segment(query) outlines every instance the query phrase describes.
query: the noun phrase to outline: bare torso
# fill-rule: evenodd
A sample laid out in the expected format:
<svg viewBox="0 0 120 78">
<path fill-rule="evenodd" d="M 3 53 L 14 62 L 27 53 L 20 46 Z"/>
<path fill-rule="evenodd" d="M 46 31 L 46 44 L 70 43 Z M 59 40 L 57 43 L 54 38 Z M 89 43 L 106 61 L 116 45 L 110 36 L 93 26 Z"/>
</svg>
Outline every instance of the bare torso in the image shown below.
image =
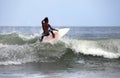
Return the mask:
<svg viewBox="0 0 120 78">
<path fill-rule="evenodd" d="M 46 34 L 48 34 L 49 24 L 47 23 L 42 23 L 43 32 Z"/>
</svg>

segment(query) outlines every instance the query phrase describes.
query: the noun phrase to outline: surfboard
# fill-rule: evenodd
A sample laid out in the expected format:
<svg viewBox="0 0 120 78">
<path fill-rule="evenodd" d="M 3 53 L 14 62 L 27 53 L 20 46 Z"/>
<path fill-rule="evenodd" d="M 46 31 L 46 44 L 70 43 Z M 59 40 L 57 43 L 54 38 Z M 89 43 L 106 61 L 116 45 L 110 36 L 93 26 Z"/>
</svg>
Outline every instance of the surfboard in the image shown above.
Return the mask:
<svg viewBox="0 0 120 78">
<path fill-rule="evenodd" d="M 58 31 L 53 31 L 54 35 L 55 33 L 55 37 L 54 39 L 51 33 L 50 34 L 49 36 L 44 36 L 43 41 L 44 42 L 48 42 L 55 41 L 60 39 L 65 35 L 67 34 L 70 29 L 71 28 L 60 28 L 62 29 L 58 29 Z"/>
</svg>

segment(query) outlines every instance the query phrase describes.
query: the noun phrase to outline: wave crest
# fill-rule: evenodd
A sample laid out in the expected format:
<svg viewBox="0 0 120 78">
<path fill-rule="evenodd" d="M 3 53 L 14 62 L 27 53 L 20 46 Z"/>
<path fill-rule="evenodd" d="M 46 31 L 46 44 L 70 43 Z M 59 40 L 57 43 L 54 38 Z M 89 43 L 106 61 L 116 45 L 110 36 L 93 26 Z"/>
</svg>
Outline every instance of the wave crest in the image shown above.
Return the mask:
<svg viewBox="0 0 120 78">
<path fill-rule="evenodd" d="M 101 56 L 105 57 L 106 58 L 119 58 L 120 56 L 120 46 L 119 42 L 120 44 L 120 39 L 103 39 L 99 40 L 68 40 L 66 44 L 67 44 L 69 48 L 70 48 L 77 53 L 82 53 L 86 55 Z"/>
<path fill-rule="evenodd" d="M 0 35 L 0 43 L 5 44 L 10 44 L 10 45 L 14 44 L 15 46 L 15 44 L 22 45 L 28 43 L 28 44 L 33 43 L 35 43 L 39 37 L 39 34 L 28 35 L 26 34 L 17 33 L 13 32 L 15 33 L 1 34 Z"/>
</svg>

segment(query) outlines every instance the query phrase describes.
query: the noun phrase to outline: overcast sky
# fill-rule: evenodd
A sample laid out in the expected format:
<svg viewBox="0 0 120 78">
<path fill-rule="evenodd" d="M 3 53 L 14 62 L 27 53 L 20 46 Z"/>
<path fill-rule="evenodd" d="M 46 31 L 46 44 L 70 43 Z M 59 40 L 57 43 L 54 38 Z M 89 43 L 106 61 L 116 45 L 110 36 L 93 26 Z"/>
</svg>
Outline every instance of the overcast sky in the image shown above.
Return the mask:
<svg viewBox="0 0 120 78">
<path fill-rule="evenodd" d="M 120 26 L 120 0 L 0 0 L 0 26 L 39 26 L 41 25 L 41 21 L 45 16 L 49 17 L 50 24 L 56 26 Z"/>
</svg>

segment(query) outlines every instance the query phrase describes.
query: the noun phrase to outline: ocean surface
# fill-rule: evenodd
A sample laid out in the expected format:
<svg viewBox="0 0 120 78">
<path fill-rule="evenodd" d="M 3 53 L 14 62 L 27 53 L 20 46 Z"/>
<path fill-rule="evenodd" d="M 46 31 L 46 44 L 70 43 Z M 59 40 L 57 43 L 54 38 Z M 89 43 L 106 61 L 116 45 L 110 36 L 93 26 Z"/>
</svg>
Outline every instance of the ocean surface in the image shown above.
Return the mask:
<svg viewBox="0 0 120 78">
<path fill-rule="evenodd" d="M 70 28 L 70 30 L 64 37 L 57 41 L 51 42 L 44 42 L 40 43 L 39 41 L 42 31 L 41 27 L 20 26 L 19 27 L 15 26 L 0 26 L 0 78 L 120 78 L 120 27 L 68 27 L 59 27 L 57 26 L 58 29 L 63 28 Z"/>
</svg>

